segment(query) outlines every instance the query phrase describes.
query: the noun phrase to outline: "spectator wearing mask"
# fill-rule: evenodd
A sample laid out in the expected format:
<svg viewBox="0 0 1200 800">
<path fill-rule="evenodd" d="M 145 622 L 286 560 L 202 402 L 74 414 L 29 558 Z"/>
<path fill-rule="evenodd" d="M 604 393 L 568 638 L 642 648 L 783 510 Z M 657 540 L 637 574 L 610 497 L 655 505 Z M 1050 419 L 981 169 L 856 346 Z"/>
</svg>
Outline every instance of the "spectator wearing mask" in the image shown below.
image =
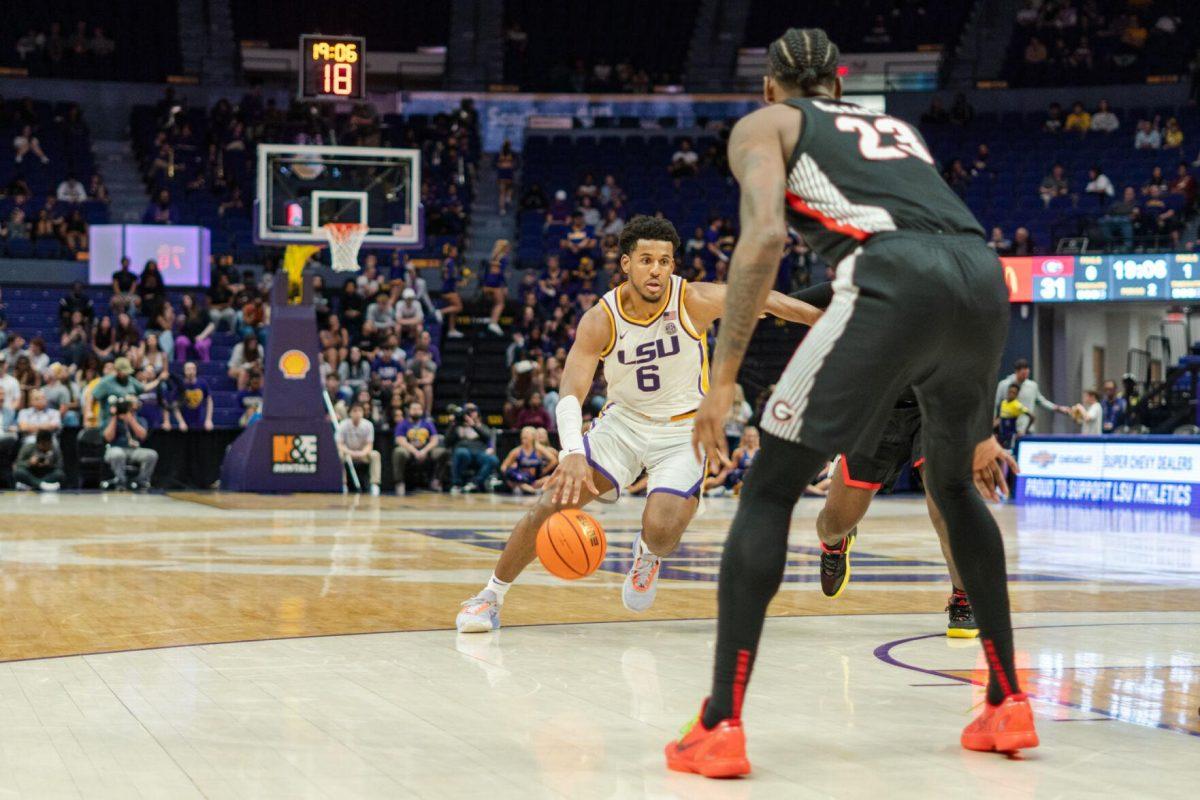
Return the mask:
<svg viewBox="0 0 1200 800">
<path fill-rule="evenodd" d="M 461 417 L 451 426 L 447 439 L 447 447 L 452 451 L 451 468 L 451 491 L 455 493 L 494 489 L 494 474 L 499 465 L 494 449 L 494 435 L 491 429 L 482 422 L 478 408 L 474 403 L 468 403 L 463 409 Z M 468 473 L 474 473 L 470 483 L 467 479 Z"/>
<path fill-rule="evenodd" d="M 1088 389 L 1083 392 L 1081 403 L 1075 405 L 1071 410 L 1071 416 L 1081 426 L 1080 434 L 1085 435 L 1099 436 L 1102 432 L 1103 427 L 1103 410 L 1099 402 L 1099 393 L 1093 389 Z"/>
<path fill-rule="evenodd" d="M 994 405 L 996 415 L 999 415 L 1001 404 L 1008 399 L 1009 386 L 1015 384 L 1017 388 L 1017 400 L 1027 409 L 1044 408 L 1059 413 L 1069 413 L 1069 409 L 1054 403 L 1041 394 L 1038 384 L 1030 378 L 1030 369 L 1029 362 L 1022 358 L 1014 362 L 1014 372 L 1002 379 L 997 386 Z M 1024 431 L 1018 424 L 1018 433 L 1022 435 L 1032 432 L 1032 419 L 1026 422 Z"/>
<path fill-rule="evenodd" d="M 1115 113 L 1111 111 L 1107 100 L 1101 100 L 1096 113 L 1092 115 L 1090 126 L 1092 131 L 1110 134 L 1119 129 L 1119 120 Z"/>
<path fill-rule="evenodd" d="M 374 448 L 374 426 L 364 418 L 365 414 L 363 407 L 355 402 L 350 408 L 348 417 L 338 424 L 336 440 L 340 457 L 347 464 L 347 468 L 357 469 L 356 465 L 365 464 L 368 468 L 369 493 L 373 496 L 378 496 L 380 492 L 381 468 L 380 454 Z"/>
<path fill-rule="evenodd" d="M 40 389 L 34 389 L 29 394 L 29 405 L 21 410 L 17 416 L 17 427 L 24 445 L 33 442 L 38 434 L 45 431 L 56 437 L 62 428 L 62 420 L 59 411 L 49 406 L 45 393 Z"/>
<path fill-rule="evenodd" d="M 122 397 L 110 396 L 108 403 L 102 404 L 102 408 L 108 410 L 108 418 L 103 424 L 103 438 L 107 445 L 104 458 L 114 475 L 113 483 L 103 488 L 127 488 L 133 491 L 148 489 L 158 458 L 157 451 L 141 446 L 148 434 L 145 420 L 135 415 L 136 397 Z M 138 473 L 132 481 L 128 480 L 127 469 L 129 465 L 137 466 Z"/>
<path fill-rule="evenodd" d="M 409 469 L 423 470 L 429 479 L 429 488 L 434 491 L 441 491 L 441 476 L 449 454 L 446 448 L 441 446 L 441 438 L 432 419 L 425 416 L 423 404 L 413 400 L 408 405 L 405 415 L 394 428 L 395 445 L 392 455 L 393 472 L 396 496 L 404 496 L 409 480 Z"/>
<path fill-rule="evenodd" d="M 210 388 L 206 381 L 198 377 L 198 369 L 195 362 L 188 362 L 184 364 L 183 378 L 179 395 L 179 402 L 175 412 L 176 419 L 179 431 L 201 430 L 209 431 L 213 429 L 213 401 Z"/>
<path fill-rule="evenodd" d="M 26 488 L 41 492 L 55 492 L 59 490 L 64 479 L 62 454 L 53 434 L 49 431 L 39 431 L 32 439 L 21 446 L 13 470 L 13 475 L 17 488 Z"/>
</svg>

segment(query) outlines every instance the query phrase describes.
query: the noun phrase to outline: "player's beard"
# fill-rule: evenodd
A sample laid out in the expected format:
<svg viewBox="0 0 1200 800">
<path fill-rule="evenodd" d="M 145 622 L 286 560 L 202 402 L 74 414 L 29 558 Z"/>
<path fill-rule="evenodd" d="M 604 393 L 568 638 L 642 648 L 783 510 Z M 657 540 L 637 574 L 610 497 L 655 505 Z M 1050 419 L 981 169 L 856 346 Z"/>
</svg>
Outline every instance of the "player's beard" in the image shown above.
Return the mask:
<svg viewBox="0 0 1200 800">
<path fill-rule="evenodd" d="M 667 285 L 667 281 L 660 281 L 661 285 L 656 295 L 651 296 L 648 292 L 634 282 L 631 281 L 631 286 L 643 301 L 651 304 L 655 304 L 661 301 L 665 293 Z"/>
</svg>

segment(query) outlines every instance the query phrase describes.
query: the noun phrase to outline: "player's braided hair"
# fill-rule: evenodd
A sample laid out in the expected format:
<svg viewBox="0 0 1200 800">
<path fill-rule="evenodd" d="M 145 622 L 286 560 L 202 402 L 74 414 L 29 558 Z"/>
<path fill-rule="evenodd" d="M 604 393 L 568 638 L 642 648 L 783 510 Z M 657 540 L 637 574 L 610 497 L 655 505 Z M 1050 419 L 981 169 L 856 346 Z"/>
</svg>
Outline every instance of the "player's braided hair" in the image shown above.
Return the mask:
<svg viewBox="0 0 1200 800">
<path fill-rule="evenodd" d="M 815 85 L 829 83 L 836 77 L 840 50 L 828 37 L 824 30 L 817 28 L 789 28 L 781 37 L 772 42 L 768 49 L 768 69 L 771 77 L 787 87 L 808 91 Z"/>
</svg>

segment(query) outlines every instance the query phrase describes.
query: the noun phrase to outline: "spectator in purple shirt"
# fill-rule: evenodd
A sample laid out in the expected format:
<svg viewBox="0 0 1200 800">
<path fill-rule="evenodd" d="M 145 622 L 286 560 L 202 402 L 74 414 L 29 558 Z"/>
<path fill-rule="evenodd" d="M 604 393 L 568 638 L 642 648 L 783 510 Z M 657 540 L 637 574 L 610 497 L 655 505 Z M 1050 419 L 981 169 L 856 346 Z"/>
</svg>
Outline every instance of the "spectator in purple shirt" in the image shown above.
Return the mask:
<svg viewBox="0 0 1200 800">
<path fill-rule="evenodd" d="M 236 404 L 243 412 L 239 420 L 239 426 L 246 427 L 261 412 L 263 389 L 263 373 L 257 369 L 250 372 L 247 388 L 237 392 L 236 397 Z"/>
<path fill-rule="evenodd" d="M 395 444 L 392 455 L 396 494 L 402 496 L 406 493 L 408 467 L 423 467 L 428 474 L 430 490 L 441 491 L 440 476 L 447 460 L 448 450 L 441 446 L 441 438 L 432 420 L 424 415 L 424 407 L 422 403 L 414 401 L 409 404 L 406 415 L 394 428 Z"/>
<path fill-rule="evenodd" d="M 213 402 L 209 385 L 202 379 L 198 378 L 198 370 L 195 362 L 187 362 L 184 366 L 183 380 L 179 400 L 179 410 L 177 416 L 180 430 L 212 430 Z"/>
</svg>

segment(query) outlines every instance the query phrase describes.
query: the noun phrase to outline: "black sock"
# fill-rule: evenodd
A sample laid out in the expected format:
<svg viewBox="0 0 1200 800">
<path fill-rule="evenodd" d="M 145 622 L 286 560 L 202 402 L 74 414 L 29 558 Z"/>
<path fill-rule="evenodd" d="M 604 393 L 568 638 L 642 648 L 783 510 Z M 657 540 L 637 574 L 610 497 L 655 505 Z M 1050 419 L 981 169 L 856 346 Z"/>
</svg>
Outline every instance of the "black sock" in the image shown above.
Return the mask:
<svg viewBox="0 0 1200 800">
<path fill-rule="evenodd" d="M 737 512 L 724 548 L 720 570 L 718 634 L 712 692 L 701 721 L 705 728 L 711 728 L 724 719 L 740 717 L 743 696 L 751 673 L 768 604 L 777 591 L 782 580 L 787 558 L 787 540 L 793 507 L 807 485 L 827 460 L 825 455 L 815 450 L 763 433 L 761 451 L 746 475 Z"/>
<path fill-rule="evenodd" d="M 926 466 L 926 484 L 946 522 L 953 559 L 975 615 L 989 668 L 988 702 L 996 705 L 1007 696 L 1020 692 L 1013 657 L 1013 639 L 1003 542 L 996 522 L 973 485 L 971 474 L 972 448 L 931 438 L 927 430 L 925 440 Z"/>
</svg>

